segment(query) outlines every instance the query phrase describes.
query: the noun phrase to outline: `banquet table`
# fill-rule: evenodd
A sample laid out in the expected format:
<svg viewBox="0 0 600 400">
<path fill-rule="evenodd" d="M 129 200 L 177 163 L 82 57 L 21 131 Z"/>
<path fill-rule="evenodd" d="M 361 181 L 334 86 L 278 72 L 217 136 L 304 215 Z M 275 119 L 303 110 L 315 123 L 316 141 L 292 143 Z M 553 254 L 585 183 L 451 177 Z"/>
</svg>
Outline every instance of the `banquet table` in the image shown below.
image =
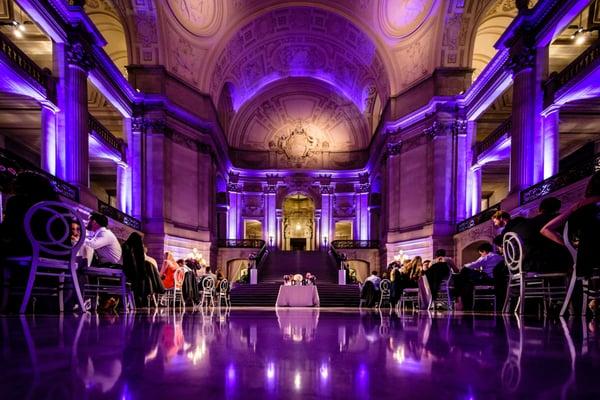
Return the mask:
<svg viewBox="0 0 600 400">
<path fill-rule="evenodd" d="M 276 306 L 303 307 L 319 306 L 320 302 L 316 285 L 298 286 L 287 286 L 281 285 L 279 291 L 276 303 Z"/>
</svg>

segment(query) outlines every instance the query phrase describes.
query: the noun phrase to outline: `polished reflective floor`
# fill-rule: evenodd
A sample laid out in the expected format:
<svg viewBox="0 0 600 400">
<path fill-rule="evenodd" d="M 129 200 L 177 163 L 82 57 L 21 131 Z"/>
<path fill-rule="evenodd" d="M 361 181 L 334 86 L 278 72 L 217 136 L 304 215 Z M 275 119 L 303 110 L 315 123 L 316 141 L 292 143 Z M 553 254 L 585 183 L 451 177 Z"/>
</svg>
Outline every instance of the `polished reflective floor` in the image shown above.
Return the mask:
<svg viewBox="0 0 600 400">
<path fill-rule="evenodd" d="M 600 356 L 598 323 L 580 320 L 545 320 L 483 315 L 411 314 L 401 315 L 351 310 L 275 309 L 214 309 L 173 315 L 147 313 L 113 316 L 53 316 L 1 317 L 0 399 L 178 399 L 357 398 L 361 399 L 406 398 L 446 399 L 533 398 L 600 398 Z"/>
</svg>

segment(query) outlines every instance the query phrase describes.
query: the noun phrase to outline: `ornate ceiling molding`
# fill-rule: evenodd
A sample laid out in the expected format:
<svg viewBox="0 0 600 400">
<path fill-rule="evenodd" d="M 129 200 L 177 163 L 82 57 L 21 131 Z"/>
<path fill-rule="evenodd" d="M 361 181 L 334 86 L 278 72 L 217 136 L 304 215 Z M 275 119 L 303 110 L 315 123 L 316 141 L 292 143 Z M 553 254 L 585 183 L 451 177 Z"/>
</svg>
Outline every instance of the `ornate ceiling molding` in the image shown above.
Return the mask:
<svg viewBox="0 0 600 400">
<path fill-rule="evenodd" d="M 380 0 L 378 7 L 378 16 L 380 25 L 385 33 L 392 38 L 399 39 L 405 38 L 411 35 L 415 32 L 426 22 L 433 10 L 436 0 Z"/>
<path fill-rule="evenodd" d="M 236 89 L 232 99 L 236 110 L 265 86 L 275 81 L 288 77 L 310 77 L 322 80 L 335 86 L 356 104 L 361 110 L 365 110 L 369 89 L 374 86 L 381 97 L 386 100 L 389 95 L 390 85 L 385 66 L 374 42 L 356 26 L 340 15 L 321 9 L 309 7 L 290 7 L 283 9 L 276 9 L 259 16 L 241 28 L 221 52 L 218 57 L 211 75 L 209 92 L 217 99 L 222 88 L 228 82 Z"/>
</svg>

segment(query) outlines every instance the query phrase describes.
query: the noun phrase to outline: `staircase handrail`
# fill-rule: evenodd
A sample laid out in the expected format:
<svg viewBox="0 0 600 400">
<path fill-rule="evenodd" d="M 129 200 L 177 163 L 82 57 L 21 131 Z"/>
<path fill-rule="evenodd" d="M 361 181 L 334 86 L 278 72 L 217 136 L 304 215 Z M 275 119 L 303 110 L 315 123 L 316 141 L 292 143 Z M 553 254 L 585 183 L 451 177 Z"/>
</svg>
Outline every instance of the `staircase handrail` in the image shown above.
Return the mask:
<svg viewBox="0 0 600 400">
<path fill-rule="evenodd" d="M 260 269 L 260 268 L 266 259 L 269 253 L 265 241 L 263 241 L 263 244 L 256 256 L 255 263 L 255 268 Z"/>
</svg>

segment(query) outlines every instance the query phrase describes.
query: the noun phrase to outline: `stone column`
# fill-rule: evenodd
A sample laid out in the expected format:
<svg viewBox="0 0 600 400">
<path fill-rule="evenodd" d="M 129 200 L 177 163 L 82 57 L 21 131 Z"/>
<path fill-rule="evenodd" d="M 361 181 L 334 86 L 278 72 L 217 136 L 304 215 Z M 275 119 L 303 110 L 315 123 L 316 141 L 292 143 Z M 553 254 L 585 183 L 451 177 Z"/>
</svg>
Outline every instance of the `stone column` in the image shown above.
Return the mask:
<svg viewBox="0 0 600 400">
<path fill-rule="evenodd" d="M 281 209 L 277 209 L 276 212 L 276 245 L 278 249 L 282 250 L 284 249 L 284 245 L 283 241 L 284 237 L 283 232 L 283 212 Z"/>
<path fill-rule="evenodd" d="M 559 122 L 560 109 L 557 107 L 552 109 L 544 115 L 542 120 L 543 130 L 544 173 L 542 178 L 546 179 L 558 173 L 559 169 L 559 163 L 560 159 L 559 157 L 560 133 L 559 129 L 560 121 Z"/>
<path fill-rule="evenodd" d="M 358 240 L 369 240 L 369 221 L 368 202 L 368 198 L 370 187 L 369 183 L 368 184 L 360 185 L 358 193 L 356 194 L 357 198 L 356 217 L 356 234 L 355 238 Z"/>
<path fill-rule="evenodd" d="M 321 210 L 320 209 L 316 210 L 315 209 L 314 226 L 315 246 L 315 250 L 320 250 L 323 248 L 323 244 L 321 240 L 320 230 Z"/>
<path fill-rule="evenodd" d="M 143 139 L 144 123 L 143 118 L 124 118 L 124 135 L 127 139 L 127 156 L 130 196 L 128 210 L 129 214 L 136 218 L 141 219 L 142 215 L 143 169 Z"/>
<path fill-rule="evenodd" d="M 470 195 L 470 211 L 471 216 L 475 215 L 481 211 L 482 189 L 482 168 L 479 164 L 475 164 L 470 168 L 469 173 L 469 178 L 471 190 Z"/>
<path fill-rule="evenodd" d="M 545 52 L 529 47 L 513 48 L 510 65 L 513 71 L 513 99 L 511 142 L 510 193 L 515 194 L 541 180 L 543 176 L 543 147 L 541 137 L 541 114 L 543 103 L 543 92 L 541 86 L 542 66 L 546 56 Z"/>
<path fill-rule="evenodd" d="M 333 207 L 332 200 L 333 190 L 333 186 L 325 185 L 327 186 L 321 186 L 321 196 L 322 200 L 321 217 L 321 227 L 320 231 L 321 235 L 320 242 L 324 246 L 326 237 L 328 245 L 333 240 L 331 226 L 332 228 L 333 214 Z"/>
<path fill-rule="evenodd" d="M 165 244 L 165 195 L 166 143 L 165 133 L 168 129 L 164 120 L 158 118 L 149 118 L 144 121 L 145 137 L 143 153 L 145 167 L 143 171 L 143 177 L 144 183 L 142 199 L 143 220 L 145 236 L 144 240 L 149 249 L 150 255 L 158 260 L 162 260 L 164 256 Z"/>
<path fill-rule="evenodd" d="M 57 159 L 56 161 L 57 151 L 57 120 L 55 110 L 53 107 L 47 104 L 41 104 L 41 144 L 40 142 L 41 149 L 41 168 L 55 176 L 57 171 L 56 167 Z"/>
<path fill-rule="evenodd" d="M 466 177 L 465 202 L 464 216 L 457 215 L 457 221 L 471 216 L 475 214 L 477 208 L 473 200 L 473 199 L 477 197 L 477 187 L 476 177 L 473 173 L 472 167 L 474 162 L 476 162 L 474 148 L 475 148 L 477 132 L 476 131 L 476 121 L 467 121 L 466 129 L 465 148 L 465 155 L 464 160 L 462 160 L 466 170 Z M 461 160 L 460 155 L 458 160 Z"/>
<path fill-rule="evenodd" d="M 265 189 L 264 195 L 265 197 L 265 226 L 263 227 L 265 239 L 269 246 L 271 246 L 270 239 L 272 237 L 274 243 L 276 239 L 276 223 L 277 225 L 276 216 L 276 187 L 268 185 Z"/>
<path fill-rule="evenodd" d="M 240 227 L 240 216 L 242 204 L 241 203 L 242 196 L 241 192 L 241 188 L 236 184 L 229 184 L 228 188 L 229 196 L 228 226 L 227 237 L 229 239 L 242 239 L 243 231 Z"/>
<path fill-rule="evenodd" d="M 117 208 L 125 213 L 129 214 L 129 207 L 128 207 L 131 191 L 129 180 L 129 169 L 127 164 L 122 162 L 118 162 L 116 166 L 116 175 L 117 179 L 116 184 L 116 208 Z"/>
<path fill-rule="evenodd" d="M 89 188 L 89 151 L 88 110 L 87 103 L 88 99 L 87 82 L 89 70 L 93 67 L 92 60 L 89 54 L 90 50 L 81 42 L 76 41 L 68 45 L 66 57 L 67 57 L 66 90 L 68 94 L 64 109 L 65 113 L 66 165 L 66 180 L 80 188 Z"/>
</svg>

